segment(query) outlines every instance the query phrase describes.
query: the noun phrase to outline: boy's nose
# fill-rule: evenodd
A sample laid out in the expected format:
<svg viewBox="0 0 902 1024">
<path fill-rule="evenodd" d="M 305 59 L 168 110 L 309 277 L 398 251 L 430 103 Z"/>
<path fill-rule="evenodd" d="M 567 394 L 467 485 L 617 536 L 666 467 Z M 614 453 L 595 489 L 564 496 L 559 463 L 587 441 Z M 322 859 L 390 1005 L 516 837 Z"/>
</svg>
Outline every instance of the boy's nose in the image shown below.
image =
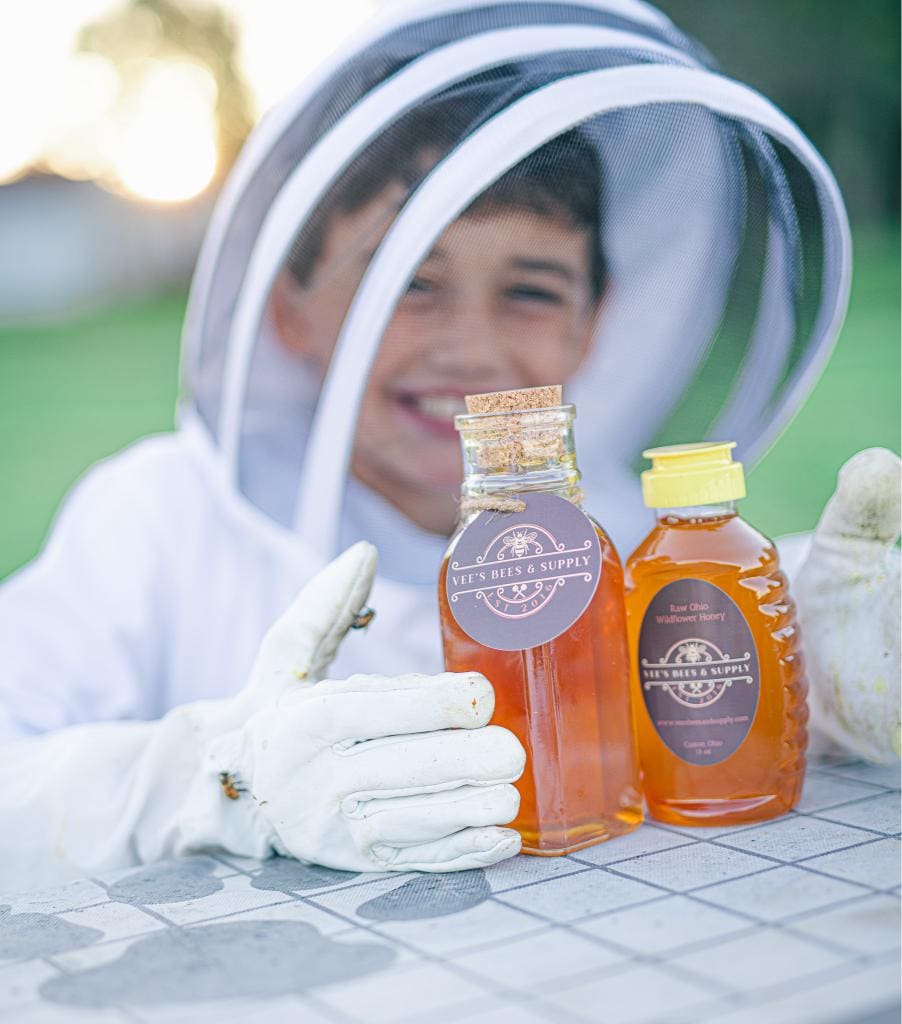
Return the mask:
<svg viewBox="0 0 902 1024">
<path fill-rule="evenodd" d="M 446 311 L 438 324 L 434 336 L 434 342 L 430 347 L 430 360 L 435 367 L 465 372 L 467 376 L 490 372 L 495 376 L 506 368 L 508 364 L 506 347 L 498 335 L 497 327 L 489 310 L 472 305 L 467 308 Z"/>
</svg>

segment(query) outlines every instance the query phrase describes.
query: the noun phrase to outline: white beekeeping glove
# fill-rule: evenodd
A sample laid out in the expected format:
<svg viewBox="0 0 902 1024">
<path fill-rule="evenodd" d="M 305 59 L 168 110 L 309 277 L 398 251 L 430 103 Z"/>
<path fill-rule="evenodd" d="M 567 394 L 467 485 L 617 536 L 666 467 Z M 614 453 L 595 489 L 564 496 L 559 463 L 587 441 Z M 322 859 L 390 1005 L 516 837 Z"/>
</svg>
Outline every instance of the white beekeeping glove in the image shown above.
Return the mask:
<svg viewBox="0 0 902 1024">
<path fill-rule="evenodd" d="M 900 552 L 896 545 L 900 530 L 900 459 L 887 449 L 873 448 L 858 453 L 841 468 L 836 491 L 826 507 L 815 532 L 808 556 L 793 583 L 808 671 L 812 728 L 852 753 L 879 763 L 892 763 L 900 757 Z"/>
<path fill-rule="evenodd" d="M 512 784 L 522 772 L 526 754 L 511 732 L 488 724 L 495 704 L 492 687 L 481 675 L 468 673 L 402 677 L 356 676 L 344 681 L 320 681 L 342 638 L 355 623 L 368 594 L 375 569 L 375 548 L 363 542 L 349 549 L 313 579 L 266 636 L 246 687 L 234 699 L 182 705 L 159 721 L 85 725 L 7 744 L 0 755 L 5 784 L 0 791 L 0 876 L 6 889 L 46 884 L 56 879 L 217 847 L 249 856 L 266 856 L 275 850 L 334 868 L 353 870 L 453 870 L 487 865 L 518 852 L 521 840 L 515 831 L 497 827 L 515 818 L 520 800 Z"/>
</svg>

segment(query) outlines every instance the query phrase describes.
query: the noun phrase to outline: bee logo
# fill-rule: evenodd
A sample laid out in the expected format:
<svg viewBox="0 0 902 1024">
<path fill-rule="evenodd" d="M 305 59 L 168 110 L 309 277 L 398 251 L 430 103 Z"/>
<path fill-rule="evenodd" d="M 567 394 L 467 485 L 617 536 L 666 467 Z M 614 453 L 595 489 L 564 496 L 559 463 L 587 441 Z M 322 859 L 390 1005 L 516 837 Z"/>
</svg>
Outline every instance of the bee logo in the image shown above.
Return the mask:
<svg viewBox="0 0 902 1024">
<path fill-rule="evenodd" d="M 515 558 L 521 558 L 528 555 L 531 546 L 536 546 L 540 552 L 541 548 L 536 542 L 537 534 L 532 531 L 528 532 L 525 530 L 515 530 L 503 538 L 503 546 L 508 549 Z"/>
<path fill-rule="evenodd" d="M 705 708 L 715 703 L 735 684 L 744 683 L 754 685 L 754 678 L 748 672 L 751 655 L 748 651 L 736 659 L 711 642 L 702 638 L 689 638 L 672 645 L 663 658 L 657 661 L 641 658 L 641 669 L 645 677 L 643 685 L 646 692 L 658 687 L 684 707 Z"/>
</svg>

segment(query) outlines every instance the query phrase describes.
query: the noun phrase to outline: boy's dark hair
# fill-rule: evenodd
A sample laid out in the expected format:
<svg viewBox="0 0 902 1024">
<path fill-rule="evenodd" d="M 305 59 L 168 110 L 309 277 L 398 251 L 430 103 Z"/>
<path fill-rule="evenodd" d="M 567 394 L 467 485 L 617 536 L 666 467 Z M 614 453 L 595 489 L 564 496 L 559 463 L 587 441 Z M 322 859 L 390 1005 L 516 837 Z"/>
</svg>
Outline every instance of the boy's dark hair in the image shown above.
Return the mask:
<svg viewBox="0 0 902 1024">
<path fill-rule="evenodd" d="M 297 237 L 288 258 L 287 267 L 302 286 L 311 282 L 330 224 L 336 215 L 353 213 L 366 205 L 392 183 L 400 183 L 410 193 L 436 162 L 471 131 L 474 122 L 471 104 L 449 102 L 426 107 L 402 118 L 355 159 L 324 196 Z M 501 207 L 525 209 L 552 219 L 562 220 L 570 227 L 586 230 L 589 236 L 589 273 L 593 299 L 601 296 L 606 278 L 601 238 L 602 167 L 595 147 L 578 127 L 546 143 L 492 183 L 464 213 L 478 213 Z"/>
</svg>

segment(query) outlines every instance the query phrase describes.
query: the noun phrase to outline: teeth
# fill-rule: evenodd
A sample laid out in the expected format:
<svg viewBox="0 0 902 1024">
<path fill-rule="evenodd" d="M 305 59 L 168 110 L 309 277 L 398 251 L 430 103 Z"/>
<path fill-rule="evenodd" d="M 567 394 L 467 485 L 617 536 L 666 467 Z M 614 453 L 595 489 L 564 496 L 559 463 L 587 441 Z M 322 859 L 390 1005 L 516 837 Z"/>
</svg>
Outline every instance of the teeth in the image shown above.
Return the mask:
<svg viewBox="0 0 902 1024">
<path fill-rule="evenodd" d="M 458 396 L 446 395 L 431 395 L 429 396 L 422 396 L 414 399 L 414 405 L 422 414 L 434 419 L 452 421 L 455 415 L 466 412 L 466 407 L 462 398 Z"/>
</svg>

